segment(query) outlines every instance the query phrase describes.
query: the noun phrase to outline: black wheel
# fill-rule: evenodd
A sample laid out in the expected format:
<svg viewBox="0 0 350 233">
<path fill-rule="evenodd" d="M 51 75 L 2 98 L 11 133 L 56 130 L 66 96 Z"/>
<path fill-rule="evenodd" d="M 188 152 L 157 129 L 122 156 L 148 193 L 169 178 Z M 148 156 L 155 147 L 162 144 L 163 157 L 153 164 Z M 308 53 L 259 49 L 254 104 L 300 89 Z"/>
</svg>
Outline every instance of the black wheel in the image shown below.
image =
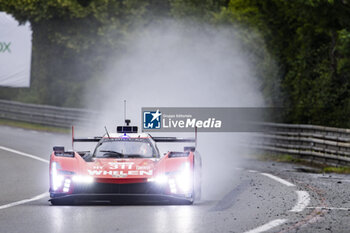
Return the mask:
<svg viewBox="0 0 350 233">
<path fill-rule="evenodd" d="M 201 185 L 199 184 L 198 190 L 194 191 L 194 200 L 197 202 L 201 200 Z"/>
<path fill-rule="evenodd" d="M 195 201 L 198 201 L 200 199 L 200 196 L 199 196 L 199 198 L 198 200 L 198 196 L 199 194 L 200 195 L 201 195 L 201 192 L 198 192 L 200 193 L 198 194 L 197 190 L 197 188 L 195 176 L 193 173 L 193 180 L 192 191 L 191 198 L 187 200 L 185 204 L 190 205 L 194 204 Z"/>
<path fill-rule="evenodd" d="M 192 196 L 194 201 L 197 202 L 201 200 L 202 189 L 201 188 L 201 161 L 199 166 L 194 169 L 196 169 L 193 174 L 193 191 Z"/>
<path fill-rule="evenodd" d="M 74 204 L 70 201 L 58 199 L 52 199 L 51 201 L 50 199 L 51 205 L 55 206 L 66 205 L 70 205 Z"/>
<path fill-rule="evenodd" d="M 188 205 L 193 205 L 194 203 L 194 199 L 192 198 L 191 200 L 187 200 L 189 201 L 184 204 Z"/>
</svg>

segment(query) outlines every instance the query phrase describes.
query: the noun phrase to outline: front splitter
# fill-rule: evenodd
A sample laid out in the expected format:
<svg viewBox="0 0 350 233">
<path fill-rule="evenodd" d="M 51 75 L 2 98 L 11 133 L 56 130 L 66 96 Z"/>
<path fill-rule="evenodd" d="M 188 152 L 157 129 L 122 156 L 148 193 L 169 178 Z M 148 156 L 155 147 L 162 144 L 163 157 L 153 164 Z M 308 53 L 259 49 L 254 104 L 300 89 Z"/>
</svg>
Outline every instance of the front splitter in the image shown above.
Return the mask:
<svg viewBox="0 0 350 233">
<path fill-rule="evenodd" d="M 183 204 L 187 205 L 193 203 L 192 199 L 188 198 L 184 196 L 180 196 L 160 194 L 120 194 L 116 193 L 100 194 L 92 194 L 69 194 L 61 196 L 51 197 L 50 202 L 58 201 L 63 203 L 65 202 L 71 204 L 96 204 L 100 203 L 111 204 Z"/>
</svg>

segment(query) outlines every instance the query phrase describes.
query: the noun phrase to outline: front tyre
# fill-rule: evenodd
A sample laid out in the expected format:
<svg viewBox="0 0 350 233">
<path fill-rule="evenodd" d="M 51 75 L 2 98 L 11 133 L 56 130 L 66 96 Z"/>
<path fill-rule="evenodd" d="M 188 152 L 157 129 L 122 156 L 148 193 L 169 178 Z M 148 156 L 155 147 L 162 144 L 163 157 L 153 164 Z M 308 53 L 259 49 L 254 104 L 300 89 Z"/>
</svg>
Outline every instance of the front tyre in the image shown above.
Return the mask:
<svg viewBox="0 0 350 233">
<path fill-rule="evenodd" d="M 68 205 L 72 205 L 73 203 L 70 201 L 58 199 L 52 199 L 50 200 L 51 204 L 51 205 L 56 206 Z"/>
</svg>

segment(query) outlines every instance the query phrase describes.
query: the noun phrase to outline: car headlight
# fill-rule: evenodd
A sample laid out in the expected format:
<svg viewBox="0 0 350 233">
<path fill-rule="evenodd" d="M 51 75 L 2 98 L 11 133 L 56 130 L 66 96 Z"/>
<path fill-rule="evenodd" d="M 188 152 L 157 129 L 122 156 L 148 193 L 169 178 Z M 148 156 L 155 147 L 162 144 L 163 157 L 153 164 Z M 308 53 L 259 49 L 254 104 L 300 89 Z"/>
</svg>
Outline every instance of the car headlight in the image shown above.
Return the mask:
<svg viewBox="0 0 350 233">
<path fill-rule="evenodd" d="M 154 178 L 148 178 L 147 182 L 148 181 L 149 182 L 154 182 L 160 185 L 163 185 L 167 183 L 168 181 L 168 176 L 164 174 L 160 175 L 159 175 Z"/>
<path fill-rule="evenodd" d="M 191 173 L 190 164 L 187 162 L 186 162 L 179 171 L 176 175 L 175 180 L 176 178 L 176 183 L 178 187 L 183 193 L 187 193 L 191 191 L 192 185 L 192 177 Z"/>
<path fill-rule="evenodd" d="M 90 184 L 93 183 L 94 179 L 92 176 L 75 175 L 74 175 L 72 178 L 72 181 L 76 183 Z"/>
<path fill-rule="evenodd" d="M 182 165 L 178 171 L 159 175 L 153 178 L 150 178 L 146 181 L 150 182 L 154 182 L 159 185 L 163 186 L 164 185 L 168 185 L 170 189 L 170 192 L 174 194 L 179 193 L 187 194 L 192 190 L 192 186 L 193 182 L 191 170 L 189 161 L 187 162 Z"/>
<path fill-rule="evenodd" d="M 62 186 L 62 185 L 64 178 L 63 176 L 58 173 L 58 168 L 59 170 L 60 166 L 57 162 L 53 162 L 51 165 L 51 174 L 53 190 L 55 191 Z"/>
</svg>

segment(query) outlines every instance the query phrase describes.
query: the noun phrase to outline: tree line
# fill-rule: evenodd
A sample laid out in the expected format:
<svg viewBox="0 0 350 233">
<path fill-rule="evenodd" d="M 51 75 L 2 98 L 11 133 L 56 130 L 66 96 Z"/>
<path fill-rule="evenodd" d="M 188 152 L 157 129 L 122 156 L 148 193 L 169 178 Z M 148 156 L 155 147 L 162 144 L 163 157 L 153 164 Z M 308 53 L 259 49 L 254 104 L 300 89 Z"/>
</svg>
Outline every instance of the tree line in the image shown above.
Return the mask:
<svg viewBox="0 0 350 233">
<path fill-rule="evenodd" d="M 257 75 L 262 82 L 261 88 L 270 107 L 284 107 L 284 121 L 291 123 L 303 123 L 345 127 L 350 127 L 350 88 L 350 4 L 348 0 L 167 0 L 17 0 L 10 1 L 0 0 L 0 10 L 11 14 L 21 23 L 29 21 L 32 27 L 33 36 L 31 85 L 30 89 L 0 88 L 0 98 L 34 103 L 73 107 L 81 107 L 82 102 L 80 93 L 90 84 L 99 81 L 98 77 L 102 74 L 106 64 L 111 56 L 116 53 L 123 53 L 128 36 L 134 28 L 143 27 L 166 18 L 209 24 L 215 26 L 240 27 L 242 40 L 253 55 L 264 57 L 255 61 Z M 266 50 L 269 56 L 264 55 Z"/>
</svg>

